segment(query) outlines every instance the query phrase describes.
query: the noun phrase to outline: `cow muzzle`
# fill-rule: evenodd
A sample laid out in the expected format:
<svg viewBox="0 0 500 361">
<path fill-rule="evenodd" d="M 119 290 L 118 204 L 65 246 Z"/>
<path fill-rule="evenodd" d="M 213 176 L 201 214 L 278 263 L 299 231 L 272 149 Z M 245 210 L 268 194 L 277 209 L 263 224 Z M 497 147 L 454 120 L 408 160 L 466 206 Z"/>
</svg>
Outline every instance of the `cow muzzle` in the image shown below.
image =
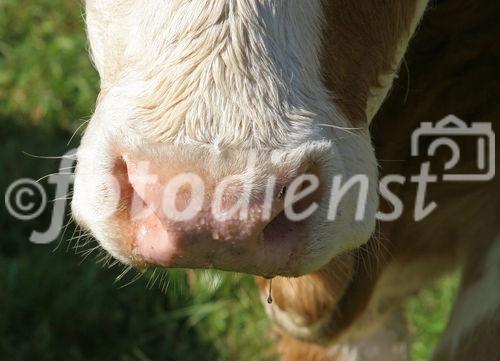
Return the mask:
<svg viewBox="0 0 500 361">
<path fill-rule="evenodd" d="M 83 164 L 77 177 L 73 207 L 76 219 L 92 231 L 106 250 L 123 262 L 140 267 L 159 266 L 168 268 L 215 269 L 249 273 L 266 277 L 299 275 L 311 230 L 309 219 L 293 220 L 287 216 L 286 207 L 292 207 L 298 212 L 306 208 L 321 197 L 322 190 L 319 186 L 298 201 L 296 197 L 288 197 L 289 186 L 297 176 L 310 172 L 306 165 L 298 163 L 272 163 L 265 154 L 247 155 L 244 162 L 241 157 L 203 156 L 203 152 L 194 155 L 185 156 L 183 152 L 168 152 L 177 155 L 164 158 L 117 152 L 112 163 L 106 167 L 109 171 L 108 181 L 92 187 L 100 190 L 92 207 L 88 205 L 90 199 L 81 199 L 83 194 L 89 195 L 96 192 L 81 189 L 93 182 L 92 175 L 84 174 Z M 292 186 L 295 196 L 311 186 L 307 179 Z M 100 214 L 94 210 L 102 208 L 115 210 L 106 214 Z"/>
</svg>

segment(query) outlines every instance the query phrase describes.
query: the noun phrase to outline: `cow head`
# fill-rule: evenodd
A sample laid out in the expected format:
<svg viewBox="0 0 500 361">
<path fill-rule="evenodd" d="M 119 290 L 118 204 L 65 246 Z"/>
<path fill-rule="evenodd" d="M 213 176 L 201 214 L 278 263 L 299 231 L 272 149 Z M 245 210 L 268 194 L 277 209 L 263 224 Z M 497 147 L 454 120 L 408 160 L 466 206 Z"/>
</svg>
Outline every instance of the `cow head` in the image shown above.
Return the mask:
<svg viewBox="0 0 500 361">
<path fill-rule="evenodd" d="M 96 110 L 81 143 L 72 208 L 75 219 L 94 234 L 104 249 L 124 263 L 142 267 L 150 265 L 189 268 L 214 268 L 272 277 L 277 275 L 296 276 L 320 269 L 337 256 L 366 242 L 373 231 L 377 206 L 376 164 L 368 133 L 369 120 L 387 92 L 400 57 L 398 47 L 408 39 L 415 9 L 405 10 L 396 0 L 374 10 L 344 1 L 222 0 L 86 0 L 88 31 L 94 61 L 102 82 Z M 355 186 L 338 199 L 340 185 L 357 176 L 363 176 L 368 189 L 364 194 Z M 362 217 L 357 216 L 360 196 L 365 204 Z M 378 15 L 385 15 L 384 21 L 376 22 Z M 395 19 L 400 13 L 412 16 Z M 367 19 L 370 10 L 378 13 Z M 379 84 L 383 74 L 386 84 Z"/>
</svg>

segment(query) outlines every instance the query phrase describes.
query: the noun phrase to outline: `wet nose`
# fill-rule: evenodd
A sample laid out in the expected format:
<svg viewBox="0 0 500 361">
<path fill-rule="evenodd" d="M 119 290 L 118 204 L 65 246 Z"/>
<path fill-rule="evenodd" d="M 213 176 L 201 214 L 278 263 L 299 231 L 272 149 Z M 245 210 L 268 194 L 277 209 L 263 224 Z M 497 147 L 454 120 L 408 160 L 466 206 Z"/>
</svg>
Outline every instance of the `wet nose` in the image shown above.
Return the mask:
<svg viewBox="0 0 500 361">
<path fill-rule="evenodd" d="M 256 197 L 247 192 L 242 184 L 218 184 L 212 179 L 207 179 L 202 172 L 197 172 L 192 168 L 187 167 L 181 170 L 173 168 L 160 168 L 150 164 L 135 162 L 125 158 L 125 167 L 128 183 L 128 208 L 135 256 L 145 262 L 168 267 L 174 264 L 181 264 L 189 259 L 189 264 L 195 264 L 210 268 L 213 257 L 227 254 L 228 259 L 236 255 L 254 254 L 262 241 L 263 230 L 274 216 L 279 212 L 279 205 L 266 203 L 262 197 Z"/>
<path fill-rule="evenodd" d="M 224 253 L 229 255 L 253 253 L 260 243 L 262 232 L 267 222 L 259 220 L 247 219 L 214 220 L 212 216 L 204 213 L 188 221 L 177 222 L 169 220 L 156 213 L 151 213 L 145 217 L 132 222 L 133 235 L 136 255 L 147 262 L 168 267 L 174 264 L 181 264 L 183 257 L 191 263 L 210 268 L 212 261 L 212 255 Z"/>
</svg>

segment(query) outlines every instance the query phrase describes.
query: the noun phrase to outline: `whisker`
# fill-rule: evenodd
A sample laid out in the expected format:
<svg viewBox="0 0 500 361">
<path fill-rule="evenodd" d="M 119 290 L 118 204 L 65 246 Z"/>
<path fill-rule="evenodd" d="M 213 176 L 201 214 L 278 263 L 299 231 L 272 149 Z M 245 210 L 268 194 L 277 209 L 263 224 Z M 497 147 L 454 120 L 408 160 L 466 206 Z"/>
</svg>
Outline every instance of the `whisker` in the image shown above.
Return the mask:
<svg viewBox="0 0 500 361">
<path fill-rule="evenodd" d="M 84 263 L 87 258 L 95 251 L 100 249 L 100 247 L 99 245 L 92 248 L 90 249 L 85 252 L 81 253 L 77 253 L 78 255 L 82 255 L 83 256 L 81 261 L 80 264 L 80 265 Z"/>
<path fill-rule="evenodd" d="M 61 229 L 63 230 L 63 231 L 60 238 L 59 236 L 59 241 L 56 246 L 52 251 L 53 253 L 57 251 L 61 245 L 64 239 L 64 237 L 69 226 L 71 224 L 74 222 L 73 218 L 70 217 L 68 221 L 65 225 L 63 225 Z M 68 214 L 65 215 L 68 216 Z"/>
<path fill-rule="evenodd" d="M 71 244 L 75 236 L 75 233 L 79 234 L 77 236 L 77 237 L 82 234 L 82 229 L 79 227 L 75 227 L 71 236 L 68 240 L 68 243 L 66 251 L 69 252 L 70 248 L 71 248 Z"/>
<path fill-rule="evenodd" d="M 56 202 L 65 200 L 66 201 L 72 199 L 72 195 L 70 195 L 66 196 L 57 198 L 55 198 L 49 201 L 51 203 L 56 203 Z"/>
<path fill-rule="evenodd" d="M 128 265 L 129 266 L 125 266 L 124 270 L 116 277 L 114 283 L 116 283 L 122 280 L 124 276 L 128 274 L 133 268 L 132 266 Z"/>
<path fill-rule="evenodd" d="M 154 284 L 155 275 L 158 269 L 156 268 L 155 268 L 152 273 L 147 283 L 146 287 L 147 289 L 151 289 L 150 287 L 151 285 L 152 280 L 153 282 L 153 286 Z"/>
<path fill-rule="evenodd" d="M 360 136 L 352 131 L 359 130 L 363 129 L 361 128 L 350 128 L 344 127 L 328 124 L 323 123 L 317 125 L 321 127 L 332 128 L 338 130 L 340 130 L 346 132 L 346 133 L 356 137 Z"/>
<path fill-rule="evenodd" d="M 44 156 L 36 155 L 29 153 L 25 151 L 22 151 L 23 154 L 30 157 L 38 159 L 68 159 L 77 160 L 76 155 L 64 156 Z"/>
<path fill-rule="evenodd" d="M 35 182 L 39 183 L 43 180 L 48 178 L 54 175 L 74 175 L 74 173 L 50 173 L 52 174 L 47 174 L 47 175 L 42 177 L 35 181 Z"/>
<path fill-rule="evenodd" d="M 126 284 L 119 287 L 118 289 L 122 289 L 131 285 L 140 279 L 143 275 L 143 273 L 137 272 L 136 276 L 129 282 Z"/>
<path fill-rule="evenodd" d="M 83 121 L 83 123 L 74 131 L 67 144 L 68 147 L 78 132 L 82 127 L 90 122 L 90 119 Z"/>
</svg>

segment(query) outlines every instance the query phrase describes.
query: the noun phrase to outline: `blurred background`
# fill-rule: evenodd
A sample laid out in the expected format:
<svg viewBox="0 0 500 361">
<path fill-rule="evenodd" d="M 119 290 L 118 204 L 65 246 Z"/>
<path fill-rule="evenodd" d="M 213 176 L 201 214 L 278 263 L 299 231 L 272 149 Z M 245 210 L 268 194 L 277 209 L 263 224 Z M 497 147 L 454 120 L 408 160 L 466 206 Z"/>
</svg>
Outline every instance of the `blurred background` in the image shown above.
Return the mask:
<svg viewBox="0 0 500 361">
<path fill-rule="evenodd" d="M 139 360 L 211 360 L 275 360 L 271 346 L 273 341 L 269 323 L 260 305 L 252 278 L 248 276 L 213 273 L 172 272 L 148 273 L 138 278 L 132 271 L 120 278 L 123 269 L 117 265 L 110 267 L 110 263 L 71 223 L 62 237 L 48 245 L 34 245 L 28 241 L 33 230 L 44 231 L 49 227 L 52 209 L 50 200 L 55 198 L 55 187 L 47 182 L 47 175 L 58 172 L 60 159 L 55 158 L 78 146 L 82 126 L 92 113 L 99 86 L 98 77 L 88 58 L 88 47 L 85 36 L 82 4 L 77 0 L 0 0 L 0 188 L 4 193 L 15 180 L 26 177 L 36 179 L 48 194 L 49 207 L 34 220 L 24 222 L 13 218 L 2 204 L 0 212 L 0 360 Z M 407 309 L 413 339 L 412 361 L 423 361 L 428 358 L 444 326 L 457 286 L 457 276 L 442 281 L 433 288 L 423 291 L 409 302 Z"/>
</svg>

